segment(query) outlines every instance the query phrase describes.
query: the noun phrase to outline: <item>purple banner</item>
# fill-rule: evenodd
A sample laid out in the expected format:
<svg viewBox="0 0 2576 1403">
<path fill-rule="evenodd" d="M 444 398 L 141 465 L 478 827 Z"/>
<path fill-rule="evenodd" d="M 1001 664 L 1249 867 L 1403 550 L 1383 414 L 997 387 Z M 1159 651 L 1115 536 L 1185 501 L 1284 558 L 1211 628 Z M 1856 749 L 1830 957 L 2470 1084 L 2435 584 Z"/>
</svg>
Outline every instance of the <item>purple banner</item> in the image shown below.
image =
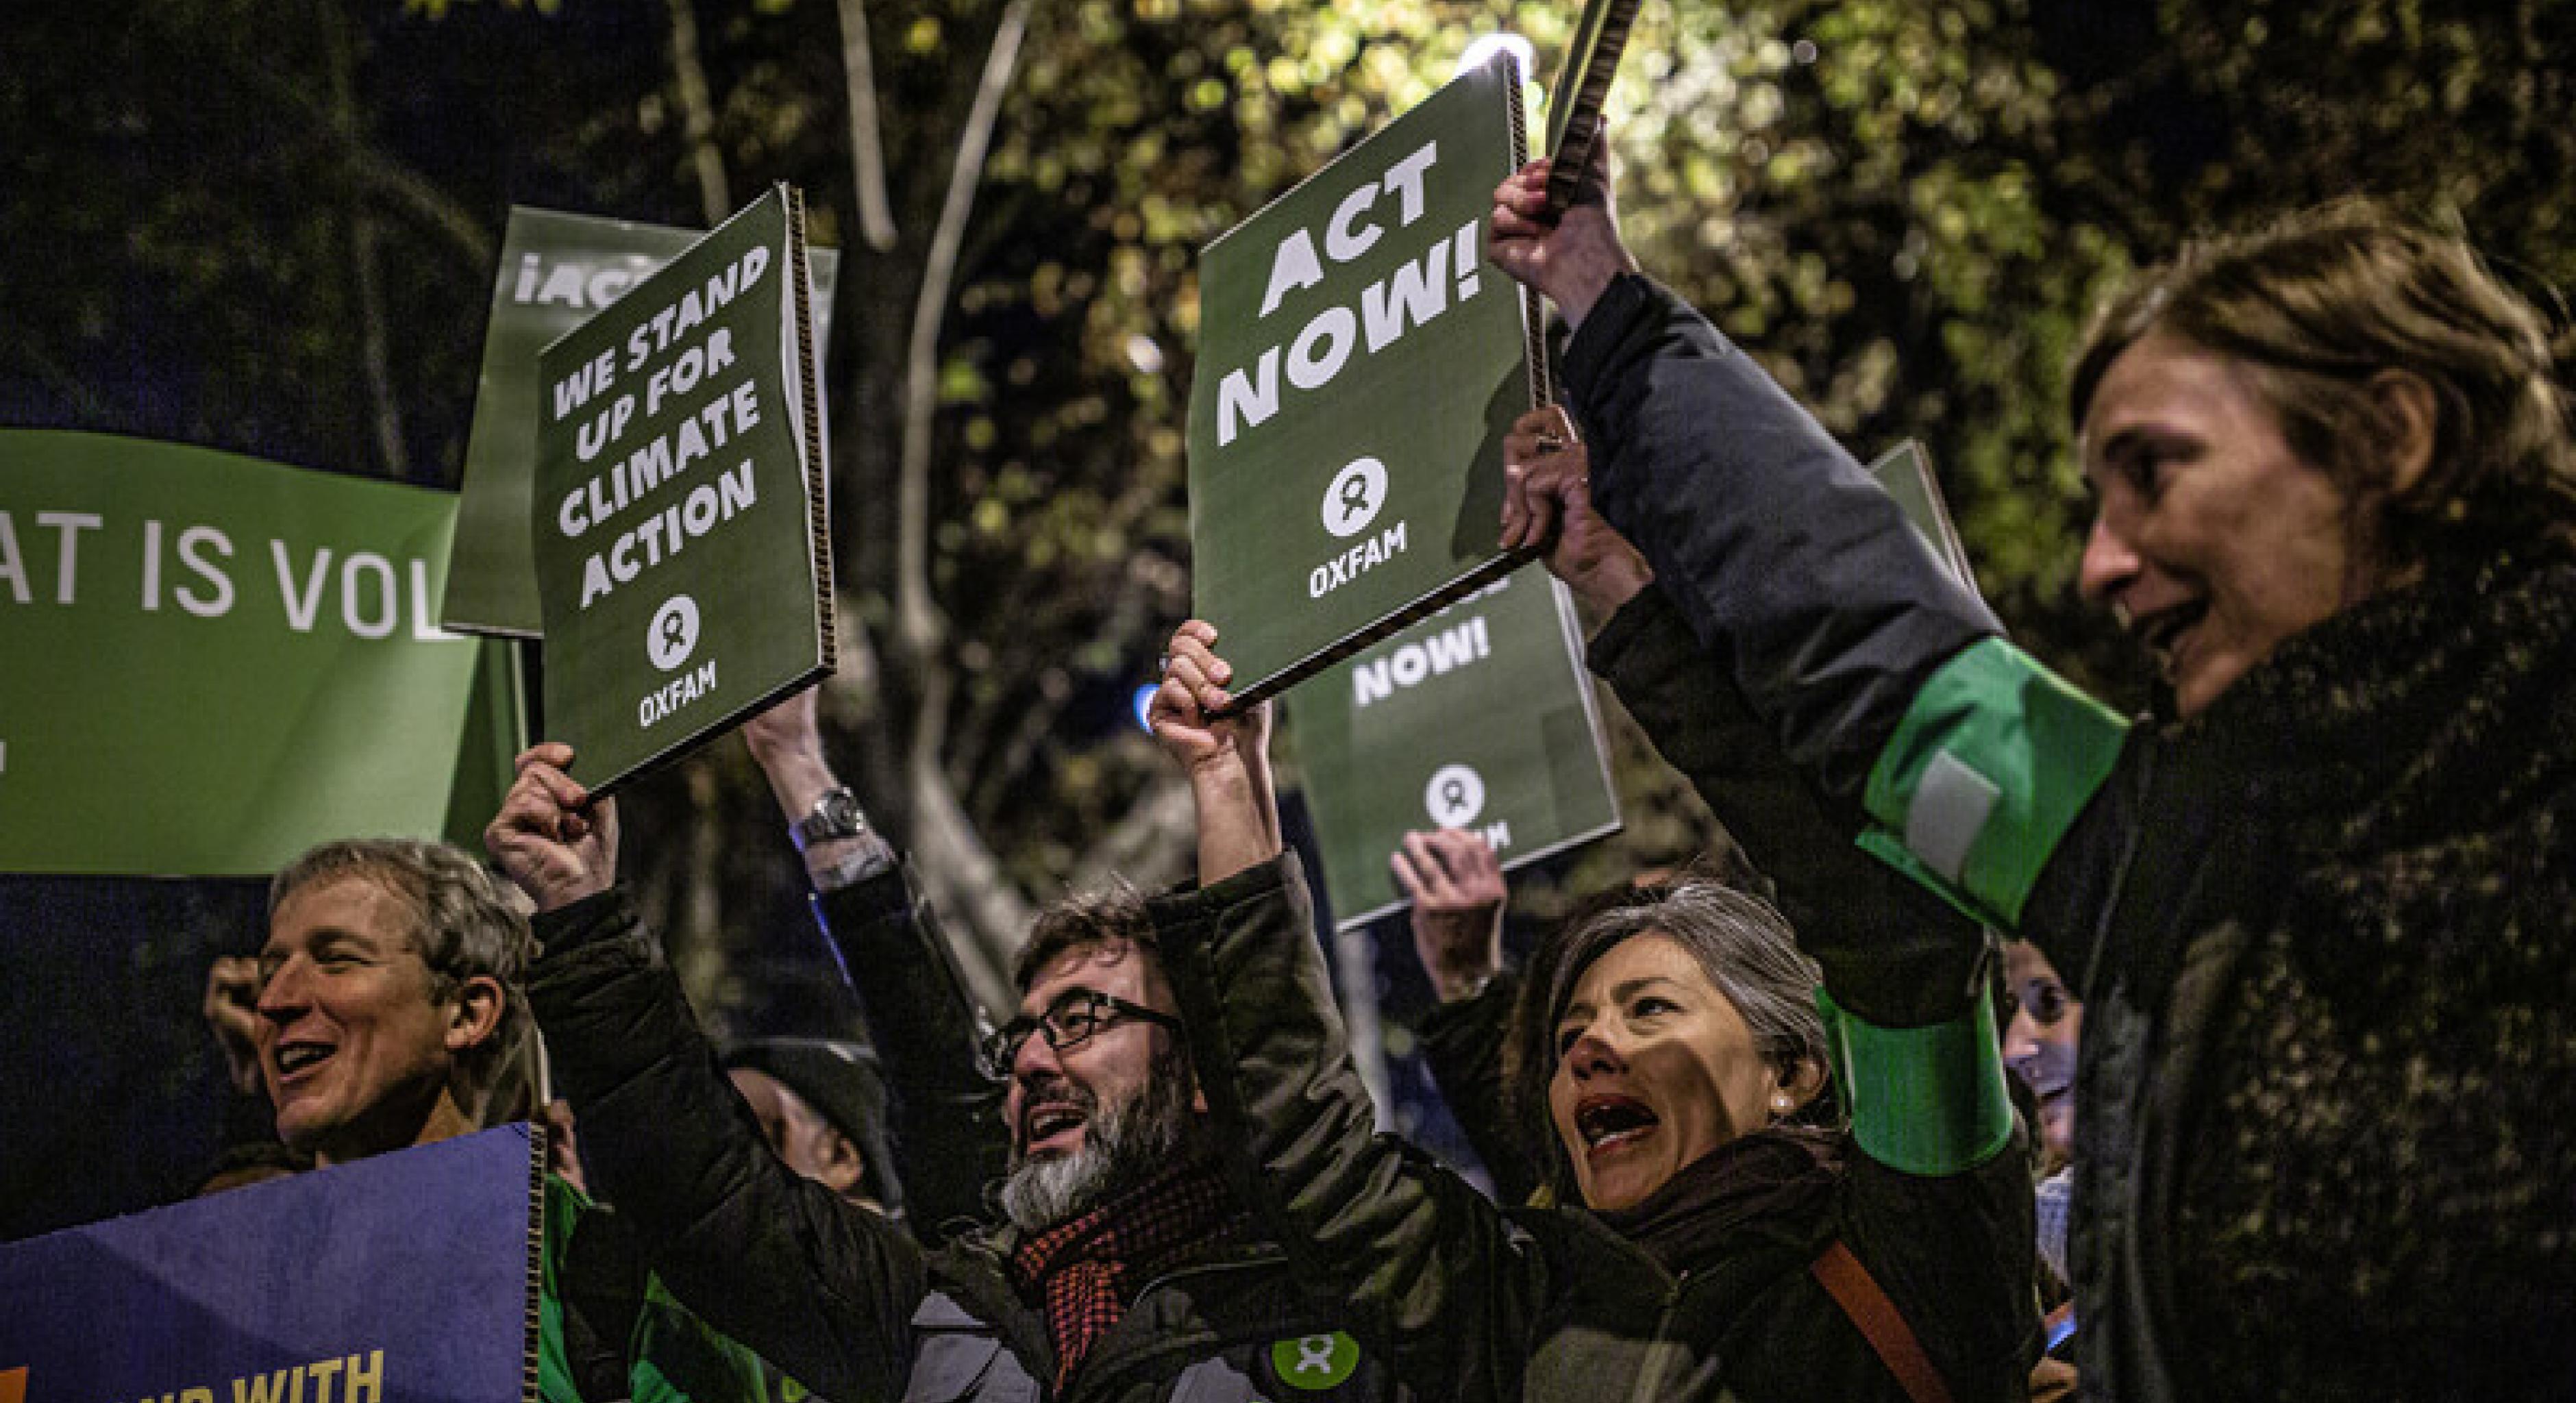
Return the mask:
<svg viewBox="0 0 2576 1403">
<path fill-rule="evenodd" d="M 521 1403 L 531 1393 L 527 1330 L 534 1311 L 532 1145 L 527 1125 L 515 1125 L 0 1247 L 0 1384 L 16 1403 Z"/>
</svg>

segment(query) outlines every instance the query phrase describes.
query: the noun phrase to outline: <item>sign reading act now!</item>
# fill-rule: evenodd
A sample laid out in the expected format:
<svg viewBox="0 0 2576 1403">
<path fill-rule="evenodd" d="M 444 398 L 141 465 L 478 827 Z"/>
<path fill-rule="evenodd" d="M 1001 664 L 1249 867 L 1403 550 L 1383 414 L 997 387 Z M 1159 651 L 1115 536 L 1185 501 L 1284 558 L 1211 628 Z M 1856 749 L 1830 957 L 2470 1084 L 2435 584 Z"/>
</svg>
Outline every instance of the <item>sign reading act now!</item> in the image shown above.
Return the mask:
<svg viewBox="0 0 2576 1403">
<path fill-rule="evenodd" d="M 576 774 L 598 792 L 674 756 L 831 669 L 830 582 L 818 382 L 800 199 L 781 185 L 540 355 L 542 410 L 536 483 L 535 560 L 544 616 L 547 730 L 576 749 Z"/>
<path fill-rule="evenodd" d="M 1466 74 L 1206 249 L 1201 263 L 1202 335 L 1188 430 L 1196 613 L 1218 626 L 1249 702 L 1314 671 L 1418 609 L 1454 597 L 1509 568 L 1497 548 L 1504 432 L 1531 401 L 1520 289 L 1483 261 L 1482 237 L 1495 186 L 1516 166 L 1518 78 L 1507 58 Z"/>
</svg>

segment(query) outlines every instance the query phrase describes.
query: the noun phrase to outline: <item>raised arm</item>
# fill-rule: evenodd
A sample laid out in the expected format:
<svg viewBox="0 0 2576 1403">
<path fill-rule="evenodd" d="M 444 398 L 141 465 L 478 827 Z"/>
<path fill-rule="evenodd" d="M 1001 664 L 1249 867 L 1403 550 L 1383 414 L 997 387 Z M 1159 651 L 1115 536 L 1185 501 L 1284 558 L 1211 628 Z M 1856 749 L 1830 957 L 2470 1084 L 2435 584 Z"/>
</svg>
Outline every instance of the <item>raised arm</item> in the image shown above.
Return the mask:
<svg viewBox="0 0 2576 1403">
<path fill-rule="evenodd" d="M 890 1089 L 890 1130 L 911 1229 L 927 1247 L 947 1238 L 952 1228 L 984 1217 L 983 1187 L 1001 1177 L 1008 1143 L 999 1111 L 1004 1085 L 983 1066 L 978 1048 L 991 1020 L 969 991 L 935 912 L 891 842 L 872 828 L 823 755 L 812 690 L 788 698 L 742 727 L 746 744 L 765 775 L 796 840 L 813 889 L 815 911 L 855 995 Z"/>
<path fill-rule="evenodd" d="M 1912 876 L 1914 864 L 1882 862 L 1853 843 L 1866 817 L 1853 806 L 1829 804 L 1786 754 L 1712 644 L 1693 631 L 1686 614 L 1690 591 L 1668 591 L 1662 562 L 1647 563 L 1594 508 L 1584 446 L 1562 425 L 1557 432 L 1516 435 L 1506 449 L 1527 499 L 1548 507 L 1549 566 L 1608 621 L 1594 637 L 1586 659 L 1774 885 L 1801 945 L 1818 963 L 1833 1076 L 1859 1150 L 1839 1232 L 1876 1272 L 1904 1283 L 1930 1317 L 1917 1323 L 1962 1397 L 2015 1397 L 2032 1348 L 2030 1186 L 2016 1152 L 2020 1131 L 2008 1101 L 1986 982 L 1983 927 Z M 1619 313 L 1615 294 L 1591 302 L 1594 322 Z"/>
<path fill-rule="evenodd" d="M 1363 1345 L 1387 1357 L 1417 1398 L 1515 1399 L 1541 1276 L 1536 1260 L 1490 1202 L 1416 1149 L 1375 1132 L 1375 1110 L 1349 1056 L 1296 858 L 1278 851 L 1274 825 L 1264 839 L 1268 762 L 1250 728 L 1221 734 L 1203 716 L 1226 700 L 1212 634 L 1193 624 L 1174 640 L 1172 674 L 1153 705 L 1156 734 L 1192 777 L 1200 815 L 1203 887 L 1156 903 L 1154 914 L 1166 966 L 1186 1019 L 1199 1085 L 1223 1128 L 1230 1180 L 1262 1214 L 1316 1292 L 1347 1303 L 1345 1318 Z M 1269 857 L 1234 865 L 1266 844 Z"/>
<path fill-rule="evenodd" d="M 1498 188 L 1492 251 L 1497 263 L 1557 299 L 1575 325 L 1563 381 L 1591 444 L 1588 501 L 1643 552 L 1663 590 L 1793 765 L 1856 825 L 1867 816 L 1873 850 L 2005 925 L 2016 924 L 2041 869 L 2108 775 L 2126 736 L 2119 720 L 2007 644 L 1990 612 L 1944 568 L 1864 470 L 1772 379 L 1689 307 L 1630 269 L 1603 189 L 1552 222 L 1543 212 L 1544 163 L 1534 164 Z M 1570 477 L 1533 468 L 1507 499 L 1507 508 L 1562 497 Z M 1527 526 L 1507 513 L 1505 540 Z"/>
<path fill-rule="evenodd" d="M 771 1153 L 691 1017 L 674 978 L 615 881 L 616 813 L 565 774 L 570 748 L 546 743 L 520 756 L 518 778 L 485 838 L 497 862 L 539 906 L 534 925 L 542 947 L 529 990 L 562 1090 L 575 1106 L 595 1187 L 634 1222 L 661 1277 L 691 1310 L 828 1398 L 898 1397 L 908 1368 L 910 1316 L 927 1289 L 921 1251 L 891 1223 L 794 1174 Z"/>
<path fill-rule="evenodd" d="M 1397 884 L 1411 903 L 1409 919 L 1415 951 L 1440 1003 L 1419 1025 L 1424 1062 L 1455 1121 L 1487 1171 L 1502 1202 L 1523 1204 L 1543 1182 L 1545 1171 L 1513 1117 L 1504 1088 L 1502 1066 L 1517 979 L 1504 967 L 1502 945 L 1503 909 L 1509 893 L 1497 857 L 1479 834 L 1466 830 L 1440 829 L 1407 833 L 1390 860 Z"/>
<path fill-rule="evenodd" d="M 1981 925 L 1896 869 L 1868 855 L 1783 757 L 1741 697 L 1715 669 L 1668 599 L 1651 588 L 1635 595 L 1594 638 L 1588 656 L 1670 763 L 1683 772 L 1758 868 L 1771 878 L 1802 949 L 1818 961 L 1825 981 L 1820 993 L 1838 1055 L 1834 1073 L 1860 1146 L 1876 1160 L 1915 1174 L 1951 1174 L 1981 1166 L 2004 1151 L 2014 1130 L 1990 1005 L 1985 997 L 1986 939 Z"/>
<path fill-rule="evenodd" d="M 1183 771 L 1191 787 L 1196 814 L 1199 881 L 1206 886 L 1276 857 L 1284 847 L 1268 750 L 1273 710 L 1266 702 L 1222 721 L 1210 714 L 1230 700 L 1231 666 L 1214 651 L 1218 633 L 1212 625 L 1192 619 L 1175 631 L 1166 658 L 1164 676 L 1148 712 L 1152 732 Z"/>
</svg>

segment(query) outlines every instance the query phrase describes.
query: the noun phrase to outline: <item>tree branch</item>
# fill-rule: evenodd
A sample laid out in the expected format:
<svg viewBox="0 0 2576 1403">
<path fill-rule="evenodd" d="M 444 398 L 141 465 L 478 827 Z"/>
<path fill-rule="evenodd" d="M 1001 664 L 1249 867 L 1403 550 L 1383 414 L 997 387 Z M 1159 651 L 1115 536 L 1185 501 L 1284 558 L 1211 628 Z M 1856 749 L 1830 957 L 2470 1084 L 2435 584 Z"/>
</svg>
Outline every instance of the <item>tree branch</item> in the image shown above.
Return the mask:
<svg viewBox="0 0 2576 1403">
<path fill-rule="evenodd" d="M 481 277 L 494 266 L 498 252 L 491 233 L 479 219 L 426 180 L 353 133 L 343 131 L 316 102 L 303 84 L 275 73 L 257 62 L 242 62 L 228 45 L 203 46 L 186 33 L 172 33 L 167 37 L 197 53 L 210 55 L 243 80 L 261 99 L 299 116 L 299 128 L 323 135 L 357 180 L 447 239 Z M 151 16 L 157 8 L 146 5 L 138 13 Z"/>
<path fill-rule="evenodd" d="M 1009 0 L 997 25 L 973 103 L 960 137 L 947 191 L 924 265 L 912 323 L 905 370 L 901 460 L 898 481 L 897 639 L 908 661 L 920 666 L 936 656 L 947 630 L 931 597 L 929 579 L 929 465 L 938 387 L 938 344 L 953 286 L 958 257 L 1002 99 L 1010 84 L 1032 0 Z"/>
<path fill-rule="evenodd" d="M 1002 972 L 1030 917 L 1028 902 L 1013 888 L 960 802 L 942 762 L 948 712 L 955 685 L 954 662 L 945 656 L 947 625 L 932 597 L 929 575 L 929 473 L 938 391 L 938 346 L 962 245 L 993 131 L 1026 31 L 1030 0 L 1010 0 L 999 19 L 957 147 L 950 179 L 923 265 L 905 361 L 898 475 L 895 644 L 920 690 L 904 771 L 918 869 L 942 910 L 962 922 L 966 938 L 961 961 L 980 995 L 998 1009 L 1014 1003 Z"/>
<path fill-rule="evenodd" d="M 698 32 L 691 0 L 669 0 L 671 57 L 683 119 L 683 128 L 699 188 L 707 225 L 712 228 L 723 221 L 733 210 L 722 152 L 713 140 L 714 116 L 711 92 L 699 50 Z"/>
<path fill-rule="evenodd" d="M 1195 821 L 1195 805 L 1187 784 L 1175 776 L 1157 780 L 1074 861 L 1070 882 L 1077 889 L 1091 889 L 1120 876 L 1148 890 L 1168 885 L 1187 874 Z"/>
<path fill-rule="evenodd" d="M 355 285 L 362 370 L 373 408 L 374 432 L 380 461 L 387 476 L 402 481 L 410 478 L 407 450 L 389 365 L 381 271 L 378 258 L 379 226 L 356 188 L 347 194 L 347 228 Z M 356 150 L 363 142 L 354 89 L 354 62 L 347 20 L 335 6 L 324 4 L 320 20 L 325 28 L 334 124 L 346 147 Z"/>
<path fill-rule="evenodd" d="M 722 857 L 726 843 L 715 772 L 701 757 L 683 769 L 688 810 L 685 851 L 677 908 L 669 922 L 660 926 L 677 975 L 695 1008 L 714 1008 L 724 1004 L 717 986 L 727 964 L 722 943 Z"/>
<path fill-rule="evenodd" d="M 839 14 L 843 37 L 843 60 L 850 117 L 855 186 L 863 240 L 873 250 L 882 253 L 894 248 L 899 234 L 892 214 L 886 183 L 885 162 L 866 11 L 864 0 L 840 0 Z"/>
<path fill-rule="evenodd" d="M 962 921 L 967 942 L 959 951 L 965 975 L 989 1009 L 1010 1009 L 1018 1002 L 1004 973 L 1032 916 L 1030 905 L 1009 881 L 960 802 L 940 762 L 946 712 L 953 684 L 954 671 L 944 666 L 925 677 L 905 774 L 913 803 L 912 834 L 917 870 L 940 911 Z"/>
</svg>

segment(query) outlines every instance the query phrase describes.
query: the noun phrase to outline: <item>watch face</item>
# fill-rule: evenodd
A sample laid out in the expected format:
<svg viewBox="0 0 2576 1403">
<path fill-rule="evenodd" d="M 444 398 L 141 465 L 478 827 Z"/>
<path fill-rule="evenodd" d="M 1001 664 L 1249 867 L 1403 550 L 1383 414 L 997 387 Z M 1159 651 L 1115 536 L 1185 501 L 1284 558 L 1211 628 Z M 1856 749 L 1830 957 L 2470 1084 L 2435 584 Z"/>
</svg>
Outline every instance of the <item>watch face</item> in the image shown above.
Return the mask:
<svg viewBox="0 0 2576 1403">
<path fill-rule="evenodd" d="M 793 833 L 800 850 L 813 843 L 855 837 L 867 832 L 865 817 L 853 794 L 845 787 L 829 791 L 818 800 L 813 810 L 793 825 Z"/>
<path fill-rule="evenodd" d="M 818 805 L 817 817 L 832 836 L 852 836 L 864 831 L 866 827 L 865 817 L 853 794 L 846 789 L 837 789 L 825 795 Z"/>
</svg>

